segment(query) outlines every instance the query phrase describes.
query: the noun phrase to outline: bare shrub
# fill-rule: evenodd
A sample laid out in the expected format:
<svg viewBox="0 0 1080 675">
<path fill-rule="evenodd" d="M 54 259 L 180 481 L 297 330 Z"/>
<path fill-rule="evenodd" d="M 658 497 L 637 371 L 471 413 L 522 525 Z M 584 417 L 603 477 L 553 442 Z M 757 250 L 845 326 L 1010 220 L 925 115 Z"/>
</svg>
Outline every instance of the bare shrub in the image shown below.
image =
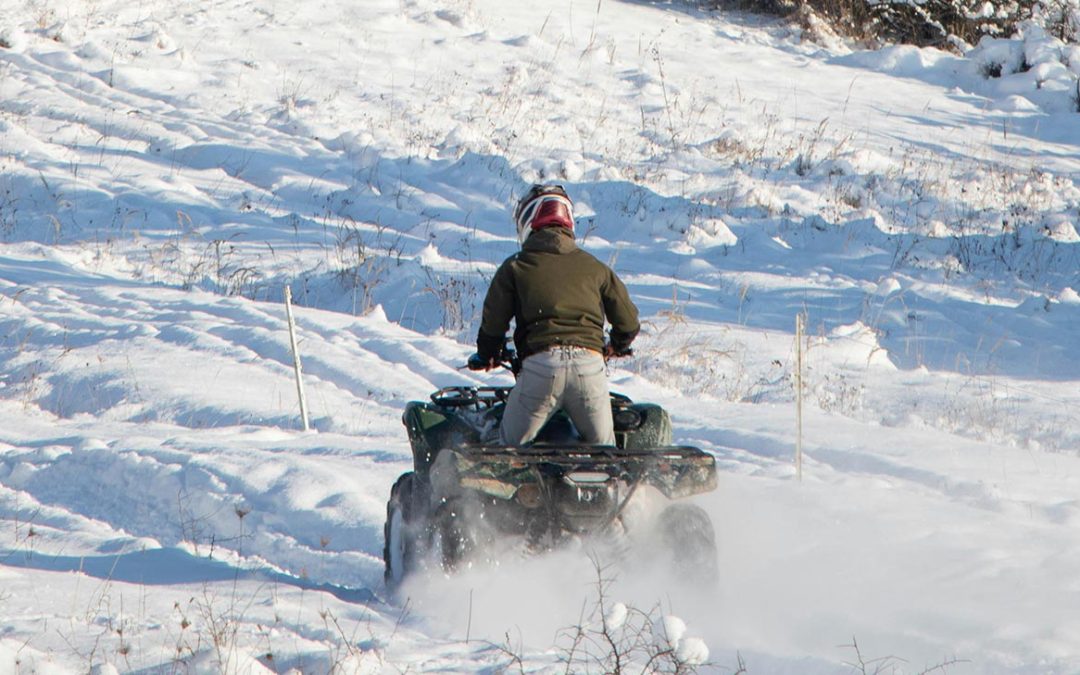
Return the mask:
<svg viewBox="0 0 1080 675">
<path fill-rule="evenodd" d="M 978 42 L 983 36 L 1004 37 L 1014 35 L 1022 22 L 1034 20 L 1059 39 L 1075 42 L 1080 34 L 1080 12 L 1070 0 L 912 0 L 729 0 L 724 4 L 749 11 L 787 17 L 812 33 L 816 32 L 815 21 L 822 20 L 836 33 L 854 39 L 876 43 L 902 43 L 923 46 L 954 47 Z M 713 6 L 721 3 L 706 3 Z"/>
<path fill-rule="evenodd" d="M 477 316 L 479 305 L 482 301 L 477 286 L 468 277 L 451 275 L 441 275 L 425 267 L 428 283 L 424 290 L 434 295 L 438 300 L 442 313 L 442 328 L 449 333 L 457 333 L 469 327 Z"/>
<path fill-rule="evenodd" d="M 671 629 L 682 621 L 665 616 L 658 605 L 646 611 L 614 601 L 611 597 L 611 587 L 615 580 L 607 567 L 594 559 L 596 577 L 595 588 L 595 600 L 590 610 L 584 610 L 578 623 L 561 631 L 557 639 L 561 652 L 560 661 L 565 664 L 566 672 L 589 672 L 626 673 L 630 672 L 687 674 L 697 672 L 697 668 L 703 664 L 697 658 L 701 654 L 693 654 L 679 647 L 684 644 L 684 637 Z M 503 648 L 512 657 L 511 666 L 520 666 L 520 660 L 511 649 Z"/>
</svg>

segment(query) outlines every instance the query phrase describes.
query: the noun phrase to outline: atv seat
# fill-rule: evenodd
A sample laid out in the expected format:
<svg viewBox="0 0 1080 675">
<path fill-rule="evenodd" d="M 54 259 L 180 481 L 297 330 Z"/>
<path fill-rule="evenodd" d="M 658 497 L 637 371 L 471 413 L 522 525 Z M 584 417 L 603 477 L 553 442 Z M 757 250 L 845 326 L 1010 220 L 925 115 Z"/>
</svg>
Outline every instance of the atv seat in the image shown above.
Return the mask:
<svg viewBox="0 0 1080 675">
<path fill-rule="evenodd" d="M 559 409 L 538 433 L 532 444 L 556 444 L 564 446 L 569 445 L 581 445 L 586 443 L 565 411 Z"/>
</svg>

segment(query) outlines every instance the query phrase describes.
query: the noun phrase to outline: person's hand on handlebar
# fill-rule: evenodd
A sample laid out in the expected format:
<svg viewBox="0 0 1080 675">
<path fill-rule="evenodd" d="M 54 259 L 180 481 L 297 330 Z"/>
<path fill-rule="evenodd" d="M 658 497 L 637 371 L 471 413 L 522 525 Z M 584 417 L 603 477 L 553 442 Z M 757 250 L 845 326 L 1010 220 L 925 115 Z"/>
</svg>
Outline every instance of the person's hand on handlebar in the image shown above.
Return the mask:
<svg viewBox="0 0 1080 675">
<path fill-rule="evenodd" d="M 468 369 L 474 371 L 491 371 L 499 366 L 497 359 L 493 357 L 486 360 L 477 353 L 470 356 L 467 362 Z"/>
<path fill-rule="evenodd" d="M 626 357 L 632 356 L 633 352 L 632 348 L 627 347 L 620 349 L 616 348 L 611 342 L 607 342 L 604 346 L 603 353 L 605 360 L 613 358 Z"/>
</svg>

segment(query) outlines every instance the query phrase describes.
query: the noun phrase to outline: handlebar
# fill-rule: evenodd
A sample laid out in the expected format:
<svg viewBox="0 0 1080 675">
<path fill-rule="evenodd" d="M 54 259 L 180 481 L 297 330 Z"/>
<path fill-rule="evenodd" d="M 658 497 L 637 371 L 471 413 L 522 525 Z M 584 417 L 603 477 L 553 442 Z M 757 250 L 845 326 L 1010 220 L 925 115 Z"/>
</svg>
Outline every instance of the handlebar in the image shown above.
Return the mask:
<svg viewBox="0 0 1080 675">
<path fill-rule="evenodd" d="M 486 361 L 477 353 L 472 354 L 468 359 L 465 367 L 472 371 L 485 371 L 500 367 L 509 370 L 515 375 L 521 370 L 521 360 L 514 349 L 509 347 L 504 347 L 499 357 L 491 362 Z M 603 352 L 604 360 L 634 356 L 633 348 L 628 348 L 617 351 L 610 343 L 606 343 Z"/>
<path fill-rule="evenodd" d="M 474 371 L 483 371 L 490 370 L 495 367 L 501 367 L 509 370 L 516 375 L 520 368 L 520 362 L 515 351 L 511 348 L 505 347 L 500 354 L 498 358 L 489 362 L 484 360 L 477 352 L 470 356 L 466 364 L 467 369 Z"/>
</svg>

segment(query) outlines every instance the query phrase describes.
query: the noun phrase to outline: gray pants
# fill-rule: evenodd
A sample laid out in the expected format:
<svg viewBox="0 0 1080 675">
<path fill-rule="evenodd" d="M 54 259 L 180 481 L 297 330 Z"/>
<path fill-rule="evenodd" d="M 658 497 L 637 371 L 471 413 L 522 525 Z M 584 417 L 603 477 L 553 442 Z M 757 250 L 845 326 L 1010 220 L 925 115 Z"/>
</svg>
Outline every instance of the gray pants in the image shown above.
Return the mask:
<svg viewBox="0 0 1080 675">
<path fill-rule="evenodd" d="M 615 445 L 612 413 L 603 357 L 594 351 L 579 347 L 558 347 L 549 351 L 539 352 L 526 358 L 508 400 L 500 428 L 500 440 L 503 445 L 521 445 L 532 441 L 543 426 L 558 409 L 564 409 L 580 434 L 588 444 Z"/>
</svg>

